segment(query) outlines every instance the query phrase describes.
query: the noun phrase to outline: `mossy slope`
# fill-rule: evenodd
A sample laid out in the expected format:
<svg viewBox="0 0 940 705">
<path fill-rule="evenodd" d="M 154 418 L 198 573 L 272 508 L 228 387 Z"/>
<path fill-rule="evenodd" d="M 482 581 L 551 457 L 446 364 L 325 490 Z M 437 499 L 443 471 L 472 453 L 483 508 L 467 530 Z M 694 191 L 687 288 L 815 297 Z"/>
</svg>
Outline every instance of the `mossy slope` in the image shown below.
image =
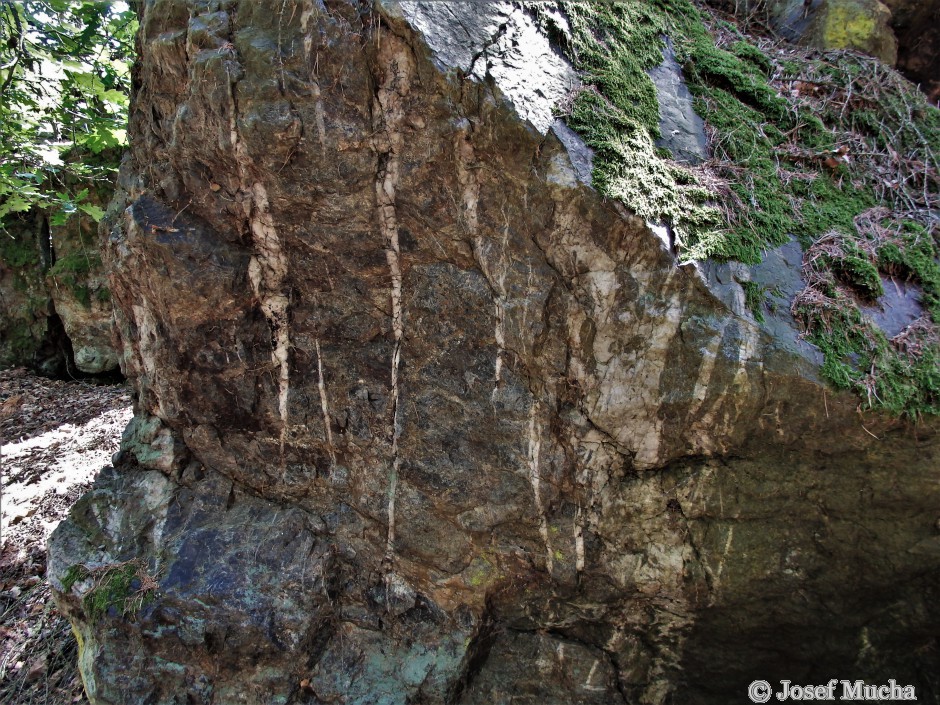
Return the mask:
<svg viewBox="0 0 940 705">
<path fill-rule="evenodd" d="M 940 152 L 940 114 L 910 84 L 872 59 L 853 54 L 813 55 L 756 41 L 687 0 L 564 1 L 570 31 L 533 9 L 584 76 L 585 85 L 565 118 L 595 151 L 594 185 L 604 195 L 621 200 L 645 218 L 671 226 L 679 259 L 687 262 L 711 257 L 757 263 L 765 250 L 797 237 L 806 249 L 822 237 L 838 232 L 846 255 L 825 265 L 832 287 L 826 303 L 839 313 L 815 311 L 806 296 L 794 310 L 805 324 L 807 338 L 819 346 L 827 358 L 822 372 L 834 385 L 859 391 L 867 406 L 913 415 L 940 412 L 936 332 L 938 320 L 937 229 L 929 210 L 938 206 L 936 153 Z M 700 114 L 707 122 L 713 159 L 693 169 L 668 160 L 654 145 L 659 135 L 658 100 L 648 71 L 662 62 L 664 38 L 670 37 Z M 888 338 L 862 316 L 858 300 L 878 297 L 881 274 L 900 274 L 921 286 L 928 315 L 918 323 L 918 346 Z M 857 222 L 884 204 L 883 227 L 919 235 L 897 236 L 887 242 L 859 229 Z"/>
</svg>

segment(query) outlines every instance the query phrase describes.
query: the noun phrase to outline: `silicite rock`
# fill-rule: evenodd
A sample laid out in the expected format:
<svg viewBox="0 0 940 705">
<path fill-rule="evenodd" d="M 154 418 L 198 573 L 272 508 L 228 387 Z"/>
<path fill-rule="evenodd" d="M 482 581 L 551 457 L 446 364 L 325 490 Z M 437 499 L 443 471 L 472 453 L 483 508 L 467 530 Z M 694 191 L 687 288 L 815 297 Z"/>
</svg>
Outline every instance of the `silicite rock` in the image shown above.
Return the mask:
<svg viewBox="0 0 940 705">
<path fill-rule="evenodd" d="M 88 216 L 77 212 L 65 225 L 49 225 L 49 213 L 36 209 L 8 219 L 2 235 L 5 247 L 0 247 L 0 366 L 27 365 L 46 375 L 65 376 L 81 373 L 94 374 L 116 371 L 119 366 L 119 351 L 114 347 L 112 310 L 106 276 L 95 243 L 96 223 Z"/>
<path fill-rule="evenodd" d="M 801 0 L 774 0 L 770 5 L 774 26 L 785 37 L 824 49 L 853 49 L 878 57 L 887 64 L 894 65 L 898 54 L 898 43 L 891 26 L 892 13 L 888 6 L 879 0 L 814 0 L 808 4 Z"/>
<path fill-rule="evenodd" d="M 126 372 L 137 390 L 136 415 L 116 460 L 53 535 L 49 577 L 80 638 L 82 674 L 92 703 L 383 703 L 722 703 L 743 701 L 754 678 L 823 684 L 833 677 L 916 684 L 921 702 L 938 701 L 940 549 L 937 425 L 858 415 L 855 401 L 820 384 L 816 356 L 777 315 L 761 326 L 748 313 L 734 273 L 680 266 L 650 226 L 584 184 L 590 155 L 553 113 L 578 79 L 524 11 L 504 3 L 153 0 L 141 5 L 140 59 L 132 110 L 132 153 L 121 174 L 123 212 L 104 233 Z M 133 558 L 142 561 L 159 587 L 131 609 L 90 610 L 95 580 L 64 580 L 76 564 L 98 572 Z M 775 256 L 793 279 L 791 251 Z"/>
<path fill-rule="evenodd" d="M 940 93 L 940 0 L 798 0 L 755 0 L 744 2 L 737 0 L 706 0 L 710 4 L 722 9 L 767 20 L 774 30 L 786 39 L 822 49 L 848 49 L 860 51 L 879 58 L 886 63 L 893 65 L 927 94 L 932 103 L 937 103 Z"/>
</svg>

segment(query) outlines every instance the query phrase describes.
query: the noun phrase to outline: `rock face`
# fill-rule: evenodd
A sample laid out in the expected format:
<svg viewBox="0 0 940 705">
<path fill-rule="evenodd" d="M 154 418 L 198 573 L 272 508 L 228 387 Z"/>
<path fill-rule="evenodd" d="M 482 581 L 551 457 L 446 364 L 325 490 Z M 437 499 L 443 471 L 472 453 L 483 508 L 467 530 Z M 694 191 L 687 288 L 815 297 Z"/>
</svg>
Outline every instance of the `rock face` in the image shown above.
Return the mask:
<svg viewBox="0 0 940 705">
<path fill-rule="evenodd" d="M 894 66 L 923 90 L 934 104 L 940 96 L 940 0 L 780 0 L 749 2 L 726 0 L 708 0 L 709 4 L 734 12 L 757 15 L 765 15 L 773 29 L 786 39 L 822 49 L 850 49 L 866 53 Z"/>
<path fill-rule="evenodd" d="M 752 679 L 823 683 L 834 677 L 915 684 L 922 702 L 937 702 L 940 550 L 937 426 L 856 414 L 856 400 L 823 389 L 813 352 L 797 340 L 786 313 L 760 325 L 747 313 L 739 278 L 729 271 L 678 266 L 662 238 L 620 204 L 604 201 L 585 183 L 590 155 L 551 113 L 578 79 L 524 11 L 502 3 L 160 1 L 143 3 L 131 156 L 122 173 L 122 212 L 105 235 L 126 372 L 139 393 L 121 454 L 52 537 L 49 576 L 80 637 L 82 674 L 92 703 L 724 703 L 743 698 Z M 126 565 L 144 566 L 129 583 L 110 579 Z"/>
<path fill-rule="evenodd" d="M 891 26 L 892 13 L 888 6 L 879 0 L 815 0 L 808 4 L 801 0 L 777 0 L 769 4 L 774 26 L 788 39 L 797 40 L 824 49 L 854 49 L 877 57 L 889 65 L 894 65 L 898 55 L 898 43 Z"/>
<path fill-rule="evenodd" d="M 42 276 L 43 259 L 48 261 L 39 245 L 43 240 L 45 221 L 33 213 L 8 218 L 4 225 L 6 232 L 1 241 L 4 246 L 0 253 L 0 365 L 7 366 L 22 364 L 35 358 L 46 337 L 49 303 Z M 58 364 L 57 355 L 50 355 L 53 364 Z"/>
<path fill-rule="evenodd" d="M 892 10 L 892 24 L 898 43 L 898 55 L 897 68 L 913 81 L 917 82 L 935 105 L 940 98 L 940 0 L 886 0 L 886 5 Z"/>
<path fill-rule="evenodd" d="M 36 209 L 4 222 L 3 245 L 0 249 L 0 365 L 28 365 L 47 375 L 96 374 L 118 370 L 119 352 L 114 345 L 111 300 L 95 234 L 98 227 L 90 217 L 77 212 L 65 225 L 50 225 L 46 212 Z"/>
</svg>

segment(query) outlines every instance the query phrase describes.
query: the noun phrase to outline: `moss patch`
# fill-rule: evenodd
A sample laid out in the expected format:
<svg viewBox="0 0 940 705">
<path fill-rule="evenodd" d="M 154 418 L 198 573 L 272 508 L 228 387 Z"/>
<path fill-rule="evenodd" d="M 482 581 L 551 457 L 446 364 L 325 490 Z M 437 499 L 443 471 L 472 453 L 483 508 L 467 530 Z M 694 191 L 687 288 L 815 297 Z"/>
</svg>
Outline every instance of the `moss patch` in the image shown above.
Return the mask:
<svg viewBox="0 0 940 705">
<path fill-rule="evenodd" d="M 658 4 L 641 2 L 601 3 L 572 2 L 563 4 L 570 22 L 569 54 L 577 68 L 583 73 L 587 87 L 574 101 L 567 121 L 595 152 L 593 182 L 602 194 L 622 200 L 641 216 L 653 222 L 666 223 L 672 228 L 678 247 L 682 249 L 705 233 L 720 229 L 722 223 L 719 210 L 708 203 L 711 196 L 692 172 L 670 161 L 654 144 L 659 135 L 659 110 L 656 89 L 646 72 L 663 62 L 663 37 L 671 34 L 669 27 L 670 16 Z"/>
<path fill-rule="evenodd" d="M 745 295 L 745 304 L 757 321 L 762 323 L 765 319 L 764 314 L 764 309 L 768 292 L 767 288 L 755 282 L 749 281 L 741 281 L 740 283 Z"/>
<path fill-rule="evenodd" d="M 102 266 L 100 255 L 95 252 L 73 252 L 59 259 L 48 272 L 48 276 L 61 286 L 65 286 L 85 308 L 91 308 L 92 292 L 88 284 L 88 277 L 91 272 L 100 270 Z"/>
<path fill-rule="evenodd" d="M 40 343 L 38 337 L 34 335 L 29 325 L 21 320 L 11 320 L 6 322 L 7 327 L 0 332 L 0 365 L 14 365 L 26 363 L 32 359 L 35 352 Z"/>
<path fill-rule="evenodd" d="M 15 231 L 0 229 L 0 261 L 7 266 L 16 269 L 40 265 L 40 255 L 37 243 L 32 235 L 21 230 Z"/>
<path fill-rule="evenodd" d="M 157 585 L 153 577 L 149 575 L 141 562 L 135 560 L 122 563 L 89 569 L 83 565 L 72 565 L 62 580 L 63 590 L 68 593 L 78 583 L 91 579 L 94 585 L 82 596 L 82 606 L 91 621 L 97 621 L 108 615 L 118 615 L 127 616 L 135 613 L 154 598 Z"/>
<path fill-rule="evenodd" d="M 870 406 L 914 414 L 937 411 L 931 395 L 933 379 L 924 366 L 938 354 L 927 338 L 914 358 L 898 356 L 897 347 L 860 319 L 856 299 L 874 300 L 882 293 L 879 273 L 893 268 L 911 273 L 925 289 L 932 326 L 937 324 L 930 237 L 878 243 L 859 231 L 857 220 L 880 203 L 907 214 L 908 220 L 923 227 L 930 222 L 930 209 L 939 207 L 936 156 L 940 151 L 940 114 L 910 84 L 872 59 L 845 54 L 817 55 L 764 45 L 699 9 L 689 0 L 582 0 L 562 3 L 571 27 L 568 34 L 533 4 L 532 11 L 556 38 L 584 77 L 585 87 L 573 102 L 567 121 L 595 151 L 593 184 L 604 195 L 621 200 L 643 218 L 672 226 L 680 261 L 713 258 L 759 263 L 764 251 L 798 237 L 805 249 L 832 232 L 840 237 L 841 256 L 817 259 L 813 269 L 834 287 L 824 294 L 825 306 L 815 313 L 800 309 L 808 337 L 820 346 L 827 358 L 822 373 L 836 386 L 857 388 Z M 661 63 L 665 36 L 670 38 L 699 112 L 707 123 L 713 160 L 692 169 L 678 165 L 653 146 L 659 135 L 658 100 L 648 71 Z M 765 293 L 744 288 L 751 309 L 762 317 Z M 859 381 L 860 370 L 865 366 L 878 384 Z"/>
<path fill-rule="evenodd" d="M 917 222 L 892 220 L 886 208 L 877 208 L 858 217 L 856 231 L 861 237 L 847 236 L 834 232 L 814 243 L 807 252 L 804 274 L 809 284 L 793 303 L 793 314 L 803 322 L 809 340 L 821 349 L 825 357 L 823 374 L 838 387 L 853 390 L 859 394 L 868 408 L 881 408 L 898 415 L 940 414 L 940 334 L 937 323 L 940 318 L 940 269 L 936 241 Z M 896 276 L 918 283 L 922 291 L 926 314 L 890 339 L 860 312 L 859 301 L 881 294 L 881 274 Z"/>
</svg>

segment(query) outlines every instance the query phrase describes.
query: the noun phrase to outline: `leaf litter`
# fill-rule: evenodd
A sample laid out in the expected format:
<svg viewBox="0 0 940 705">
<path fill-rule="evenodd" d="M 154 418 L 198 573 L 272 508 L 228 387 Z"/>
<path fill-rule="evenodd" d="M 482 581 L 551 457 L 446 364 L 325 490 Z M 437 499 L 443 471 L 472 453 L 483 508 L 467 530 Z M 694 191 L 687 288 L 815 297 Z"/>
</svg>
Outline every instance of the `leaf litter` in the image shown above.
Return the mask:
<svg viewBox="0 0 940 705">
<path fill-rule="evenodd" d="M 77 668 L 77 644 L 66 619 L 55 608 L 45 576 L 47 538 L 76 501 L 88 489 L 99 469 L 109 464 L 112 453 L 118 450 L 121 433 L 132 416 L 130 390 L 124 385 L 97 385 L 92 383 L 43 379 L 20 368 L 0 371 L 0 541 L 0 702 L 16 705 L 56 705 L 87 703 Z"/>
</svg>

